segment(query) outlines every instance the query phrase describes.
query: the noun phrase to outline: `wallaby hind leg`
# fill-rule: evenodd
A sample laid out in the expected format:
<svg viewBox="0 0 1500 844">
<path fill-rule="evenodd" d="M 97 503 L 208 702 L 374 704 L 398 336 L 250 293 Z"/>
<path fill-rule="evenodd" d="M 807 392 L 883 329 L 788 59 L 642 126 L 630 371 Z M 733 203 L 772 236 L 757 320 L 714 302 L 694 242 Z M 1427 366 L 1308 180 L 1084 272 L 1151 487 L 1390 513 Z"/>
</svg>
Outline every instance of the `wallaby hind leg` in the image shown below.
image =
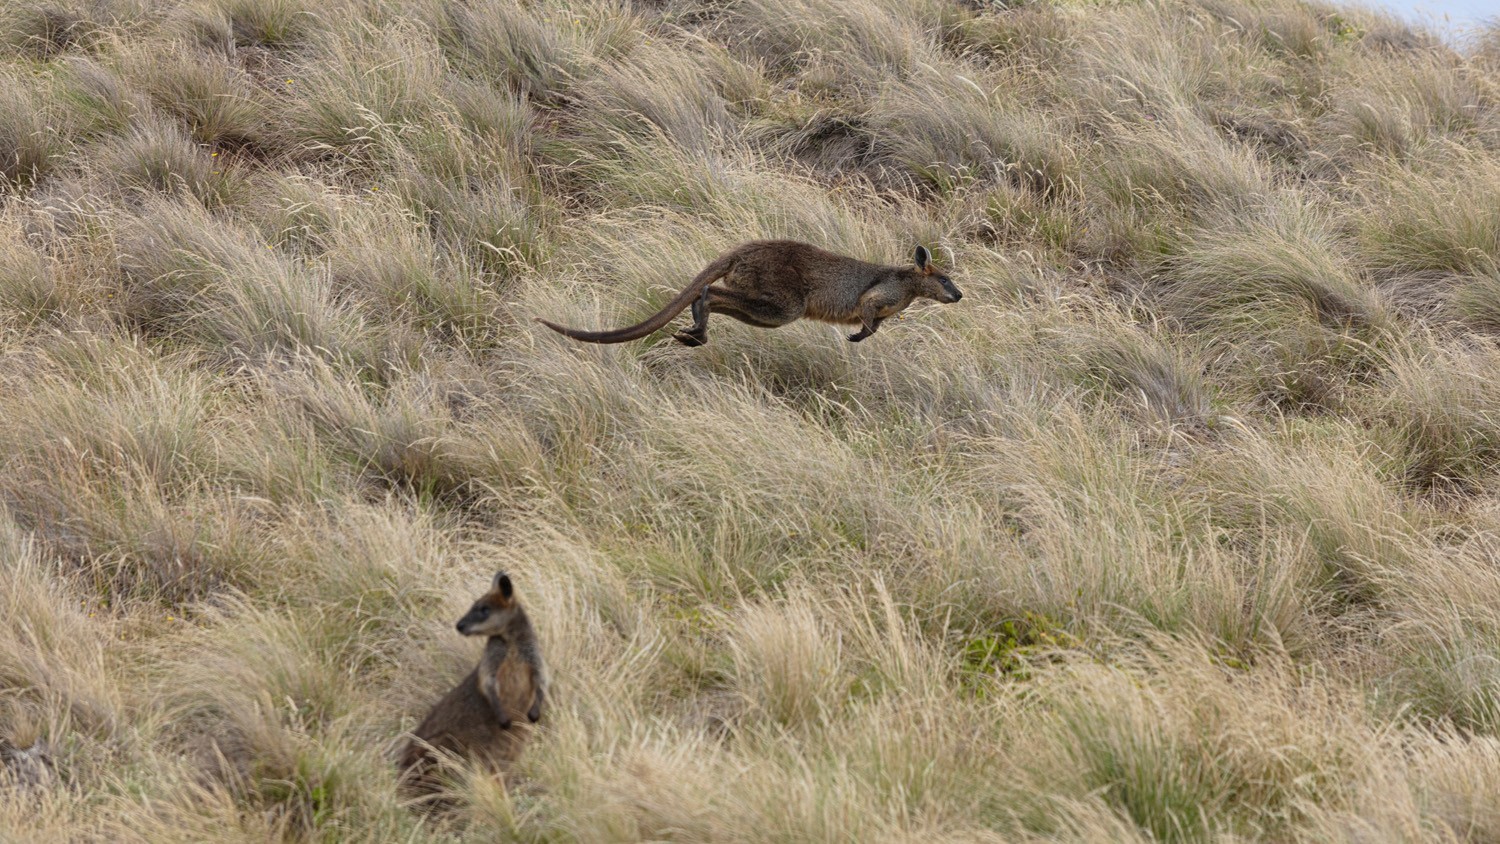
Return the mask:
<svg viewBox="0 0 1500 844">
<path fill-rule="evenodd" d="M 713 294 L 709 303 L 709 310 L 714 313 L 722 313 L 752 326 L 764 328 L 776 328 L 796 320 L 802 316 L 803 309 L 770 298 L 760 297 L 725 289 L 712 289 Z"/>
<path fill-rule="evenodd" d="M 775 328 L 793 321 L 801 316 L 800 311 L 770 299 L 753 297 L 737 291 L 714 287 L 705 288 L 705 296 L 694 302 L 695 324 L 689 329 L 676 333 L 675 338 L 687 345 L 701 345 L 706 342 L 707 319 L 710 314 L 723 314 L 750 325 L 763 328 Z"/>
<path fill-rule="evenodd" d="M 691 307 L 691 314 L 694 321 L 691 327 L 674 334 L 674 338 L 687 346 L 700 346 L 707 343 L 707 322 L 710 312 L 711 287 L 705 287 L 702 293 L 693 303 Z"/>
</svg>

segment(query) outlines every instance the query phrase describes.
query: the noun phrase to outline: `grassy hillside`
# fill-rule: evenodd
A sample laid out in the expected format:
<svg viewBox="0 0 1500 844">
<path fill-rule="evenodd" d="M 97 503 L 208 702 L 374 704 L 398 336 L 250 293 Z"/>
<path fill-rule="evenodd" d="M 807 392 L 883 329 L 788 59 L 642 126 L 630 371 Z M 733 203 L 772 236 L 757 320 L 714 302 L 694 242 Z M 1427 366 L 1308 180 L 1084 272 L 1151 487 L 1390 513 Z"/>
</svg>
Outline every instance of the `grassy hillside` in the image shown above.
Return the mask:
<svg viewBox="0 0 1500 844">
<path fill-rule="evenodd" d="M 1500 840 L 1500 34 L 1460 52 L 1373 14 L 1288 0 L 1047 0 L 1015 6 L 943 0 L 34 0 L 0 8 L 0 749 L 0 839 L 26 841 L 913 841 Z M 790 237 L 891 264 L 927 243 L 967 295 L 959 305 L 920 307 L 858 346 L 825 324 L 762 331 L 716 319 L 711 344 L 577 345 L 531 321 L 613 326 L 650 314 L 724 248 L 757 237 Z M 500 567 L 513 573 L 555 675 L 551 710 L 509 785 L 471 776 L 449 816 L 424 819 L 401 804 L 390 759 L 399 737 L 478 657 L 452 624 Z"/>
</svg>

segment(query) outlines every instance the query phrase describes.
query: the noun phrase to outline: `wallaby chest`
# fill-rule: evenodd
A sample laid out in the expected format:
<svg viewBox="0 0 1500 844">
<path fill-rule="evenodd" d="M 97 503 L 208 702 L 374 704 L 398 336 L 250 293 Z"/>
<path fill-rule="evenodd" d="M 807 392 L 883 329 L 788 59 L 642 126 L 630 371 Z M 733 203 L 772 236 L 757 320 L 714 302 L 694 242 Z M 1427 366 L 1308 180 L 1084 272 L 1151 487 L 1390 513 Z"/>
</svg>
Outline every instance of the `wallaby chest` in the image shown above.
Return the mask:
<svg viewBox="0 0 1500 844">
<path fill-rule="evenodd" d="M 487 645 L 484 658 L 479 668 L 479 683 L 485 696 L 500 703 L 512 719 L 523 720 L 535 696 L 532 678 L 533 672 L 521 644 L 494 639 Z"/>
</svg>

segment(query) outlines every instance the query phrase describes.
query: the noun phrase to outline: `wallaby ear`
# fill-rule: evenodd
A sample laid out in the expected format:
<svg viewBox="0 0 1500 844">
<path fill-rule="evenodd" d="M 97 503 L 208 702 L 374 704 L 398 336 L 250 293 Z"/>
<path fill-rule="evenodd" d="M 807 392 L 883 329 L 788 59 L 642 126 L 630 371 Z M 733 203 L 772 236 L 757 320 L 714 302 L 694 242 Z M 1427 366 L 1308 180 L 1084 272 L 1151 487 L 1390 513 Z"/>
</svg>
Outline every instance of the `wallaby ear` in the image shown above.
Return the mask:
<svg viewBox="0 0 1500 844">
<path fill-rule="evenodd" d="M 513 593 L 513 586 L 508 574 L 502 571 L 497 573 L 492 584 L 493 591 L 499 592 L 502 597 L 508 599 L 512 597 Z"/>
<path fill-rule="evenodd" d="M 915 248 L 914 258 L 914 262 L 917 269 L 922 270 L 926 270 L 930 260 L 930 255 L 925 246 L 919 245 Z"/>
</svg>

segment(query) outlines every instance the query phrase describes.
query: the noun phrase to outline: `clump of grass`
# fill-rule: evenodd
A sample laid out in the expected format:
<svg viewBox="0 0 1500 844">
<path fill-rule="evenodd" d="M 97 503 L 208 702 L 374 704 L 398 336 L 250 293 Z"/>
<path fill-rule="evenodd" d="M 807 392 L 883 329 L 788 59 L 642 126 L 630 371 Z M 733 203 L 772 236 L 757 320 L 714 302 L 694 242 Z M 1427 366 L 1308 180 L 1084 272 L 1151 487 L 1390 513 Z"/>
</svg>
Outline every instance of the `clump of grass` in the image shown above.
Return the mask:
<svg viewBox="0 0 1500 844">
<path fill-rule="evenodd" d="M 1447 273 L 1463 275 L 1484 275 L 1500 270 L 1500 210 L 1487 200 L 1500 185 L 1500 167 L 1487 159 L 1462 156 L 1443 172 L 1390 170 L 1371 187 L 1381 194 L 1359 221 L 1360 244 L 1367 261 L 1377 273 L 1393 276 L 1426 273 Z"/>
<path fill-rule="evenodd" d="M 799 65 L 814 63 L 826 56 L 832 60 L 831 70 L 839 74 L 835 87 L 856 86 L 862 80 L 872 80 L 912 68 L 933 45 L 933 32 L 922 18 L 934 13 L 940 4 L 926 2 L 910 5 L 879 0 L 846 7 L 826 0 L 796 0 L 786 4 L 762 0 L 750 0 L 736 5 L 726 24 L 730 36 L 739 46 L 783 73 L 793 72 Z"/>
<path fill-rule="evenodd" d="M 1371 351 L 1394 327 L 1384 301 L 1355 275 L 1328 221 L 1314 212 L 1278 206 L 1264 209 L 1250 218 L 1196 232 L 1177 256 L 1166 263 L 1160 283 L 1162 309 L 1189 328 L 1212 333 L 1214 342 L 1228 347 L 1247 369 L 1257 390 L 1276 401 L 1312 407 L 1340 400 L 1333 386 L 1352 373 L 1372 366 Z"/>
<path fill-rule="evenodd" d="M 1357 736 L 1371 742 L 1379 735 L 1334 690 L 1306 684 L 1284 658 L 1267 653 L 1255 667 L 1243 671 L 1219 665 L 1204 651 L 1192 655 L 1177 653 L 1172 657 L 1148 655 L 1141 658 L 1188 683 L 1163 682 L 1163 674 L 1147 672 L 1157 680 L 1143 683 L 1118 668 L 1081 663 L 1059 670 L 1046 695 L 1058 711 L 1050 738 L 1069 761 L 1061 776 L 1074 779 L 1080 792 L 1094 792 L 1158 841 L 1192 841 L 1245 833 L 1264 835 L 1296 828 L 1306 801 L 1314 797 L 1323 808 L 1347 805 L 1348 793 L 1341 785 L 1371 770 L 1370 748 L 1348 740 Z"/>
<path fill-rule="evenodd" d="M 534 210 L 527 202 L 527 191 L 503 182 L 478 189 L 458 187 L 436 179 L 423 179 L 419 177 L 406 186 L 405 192 L 410 201 L 428 221 L 438 240 L 459 262 L 502 277 L 511 277 L 545 261 L 548 246 L 543 227 Z"/>
<path fill-rule="evenodd" d="M 1457 348 L 1438 346 L 1425 352 L 1399 356 L 1382 375 L 1378 386 L 1379 408 L 1373 414 L 1397 433 L 1404 445 L 1407 480 L 1422 488 L 1476 489 L 1492 481 L 1493 470 L 1500 457 L 1500 396 L 1492 376 L 1500 356 L 1487 347 Z"/>
<path fill-rule="evenodd" d="M 158 202 L 148 205 L 142 215 L 124 224 L 120 237 L 121 262 L 127 283 L 120 313 L 130 321 L 154 333 L 188 337 L 222 355 L 226 350 L 243 355 L 311 353 L 357 364 L 369 363 L 366 332 L 358 315 L 332 296 L 327 280 L 277 257 L 267 244 L 240 228 L 220 226 L 200 207 Z"/>
<path fill-rule="evenodd" d="M 982 204 L 982 221 L 980 230 L 1003 245 L 1025 247 L 1041 244 L 1044 248 L 1059 251 L 1076 247 L 1083 237 L 1076 216 L 1076 204 L 1051 201 L 1043 194 L 1026 186 L 1006 182 L 976 196 Z"/>
<path fill-rule="evenodd" d="M 461 463 L 453 457 L 450 444 L 451 416 L 445 404 L 445 391 L 428 379 L 411 377 L 373 395 L 341 380 L 336 370 L 311 360 L 302 367 L 282 375 L 268 386 L 268 392 L 283 402 L 325 439 L 326 447 L 349 464 L 354 471 L 383 486 L 410 490 L 423 497 L 450 496 L 461 493 L 468 479 Z"/>
<path fill-rule="evenodd" d="M 178 119 L 196 143 L 210 147 L 244 148 L 267 154 L 275 151 L 267 146 L 272 142 L 265 115 L 266 107 L 248 74 L 222 59 L 197 53 L 184 45 L 176 44 L 163 46 L 149 45 L 129 55 L 121 71 L 124 76 L 139 80 L 159 110 Z"/>
<path fill-rule="evenodd" d="M 383 30 L 365 23 L 341 34 L 323 33 L 302 61 L 288 67 L 284 77 L 273 82 L 290 101 L 285 110 L 287 124 L 285 145 L 315 153 L 354 154 L 376 140 L 397 134 L 429 117 L 440 98 L 442 73 L 440 56 L 430 35 L 414 25 L 400 25 Z"/>
<path fill-rule="evenodd" d="M 463 76 L 488 81 L 542 102 L 555 102 L 566 96 L 573 84 L 589 74 L 588 65 L 591 58 L 605 58 L 622 51 L 634 37 L 636 20 L 630 8 L 607 0 L 557 8 L 529 7 L 514 0 L 488 0 L 463 7 L 449 7 L 434 24 L 447 54 Z"/>
<path fill-rule="evenodd" d="M 1070 326 L 1059 332 L 1059 344 L 1066 354 L 1068 363 L 1085 382 L 1095 385 L 1146 419 L 1170 426 L 1181 425 L 1201 431 L 1211 420 L 1210 388 L 1202 376 L 1202 366 L 1139 327 L 1110 326 L 1091 331 Z"/>
<path fill-rule="evenodd" d="M 965 53 L 976 53 L 996 63 L 1024 65 L 1035 68 L 1055 69 L 1070 53 L 1075 36 L 1074 18 L 1061 9 L 1046 4 L 1013 4 L 1003 10 L 996 9 L 987 14 L 979 14 L 959 19 L 946 34 L 946 41 Z"/>
<path fill-rule="evenodd" d="M 600 143 L 626 145 L 632 136 L 652 141 L 658 134 L 680 148 L 699 154 L 710 153 L 718 139 L 731 133 L 732 123 L 724 101 L 703 68 L 683 73 L 684 68 L 696 64 L 694 57 L 686 53 L 664 53 L 656 57 L 617 63 L 608 67 L 580 87 L 579 96 L 589 111 L 580 121 L 586 132 L 598 137 Z"/>
<path fill-rule="evenodd" d="M 1448 567 L 1422 534 L 1423 519 L 1407 510 L 1399 493 L 1383 483 L 1382 469 L 1360 453 L 1371 446 L 1353 436 L 1349 426 L 1328 424 L 1298 428 L 1296 437 L 1273 441 L 1261 436 L 1246 437 L 1222 459 L 1203 465 L 1195 473 L 1209 499 L 1215 521 L 1245 536 L 1268 540 L 1287 535 L 1304 537 L 1312 569 L 1300 588 L 1315 589 L 1330 611 L 1356 612 L 1373 607 L 1392 607 L 1393 590 L 1412 589 L 1410 581 L 1434 571 L 1434 578 L 1448 583 Z"/>
<path fill-rule="evenodd" d="M 250 47 L 286 51 L 305 45 L 326 23 L 317 10 L 301 0 L 210 0 L 205 7 L 222 14 L 228 19 L 234 44 L 239 47 Z"/>
<path fill-rule="evenodd" d="M 1119 205 L 1173 210 L 1201 220 L 1223 210 L 1242 209 L 1268 197 L 1265 167 L 1251 152 L 1231 146 L 1221 134 L 1192 114 L 1165 112 L 1145 124 L 1115 126 L 1120 150 L 1099 176 L 1097 183 L 1106 196 Z"/>
<path fill-rule="evenodd" d="M 376 214 L 360 214 L 331 239 L 326 255 L 335 288 L 370 301 L 372 308 L 407 315 L 424 329 L 446 338 L 460 338 L 477 346 L 494 343 L 501 320 L 499 292 L 475 265 L 468 263 L 461 248 L 449 255 L 443 255 L 423 220 L 390 218 L 386 205 Z M 382 249 L 370 248 L 372 241 L 384 244 Z"/>
<path fill-rule="evenodd" d="M 0 658 L 0 676 L 13 691 L 0 717 L 0 740 L 25 748 L 39 742 L 65 748 L 70 742 L 69 733 L 76 731 L 92 737 L 105 738 L 124 725 L 120 709 L 123 703 L 106 668 L 106 643 L 117 626 L 104 604 L 44 562 L 39 548 L 26 538 L 7 512 L 0 547 L 0 576 L 4 583 L 2 607 L 13 622 L 2 631 L 4 656 Z"/>
<path fill-rule="evenodd" d="M 821 717 L 834 711 L 841 704 L 847 679 L 841 669 L 838 645 L 819 624 L 815 608 L 805 603 L 790 606 L 745 608 L 737 618 L 725 624 L 736 632 L 729 646 L 734 659 L 732 674 L 735 686 L 755 712 L 775 722 L 792 728 L 815 725 Z"/>
<path fill-rule="evenodd" d="M 73 57 L 68 60 L 60 85 L 59 98 L 65 107 L 63 118 L 70 132 L 88 140 L 125 133 L 137 116 L 148 113 L 149 105 L 113 71 L 88 57 Z"/>
<path fill-rule="evenodd" d="M 1326 149 L 1336 161 L 1355 162 L 1357 153 L 1398 161 L 1418 159 L 1440 142 L 1475 143 L 1494 139 L 1494 127 L 1486 121 L 1495 108 L 1482 83 L 1452 57 L 1436 50 L 1420 58 L 1406 57 L 1376 62 L 1373 69 L 1367 68 L 1329 93 L 1334 109 L 1323 118 L 1328 139 Z"/>
<path fill-rule="evenodd" d="M 59 167 L 67 150 L 66 141 L 49 127 L 49 110 L 37 93 L 36 87 L 8 74 L 0 75 L 0 187 L 11 191 L 31 188 Z"/>
<path fill-rule="evenodd" d="M 1391 633 L 1388 648 L 1394 651 L 1399 666 L 1387 694 L 1412 710 L 1416 717 L 1463 731 L 1483 735 L 1491 734 L 1500 720 L 1500 643 L 1491 624 L 1464 624 L 1455 619 L 1444 622 L 1413 622 Z"/>
<path fill-rule="evenodd" d="M 1014 78 L 975 74 L 971 79 L 956 71 L 946 75 L 931 71 L 917 74 L 903 84 L 890 85 L 872 109 L 872 120 L 897 161 L 907 171 L 938 189 L 951 189 L 967 180 L 1005 180 L 1025 185 L 1045 196 L 1063 191 L 1076 172 L 1074 154 L 1066 140 L 1066 128 L 1040 118 L 1034 110 L 1007 107 L 1018 87 Z"/>
<path fill-rule="evenodd" d="M 1446 312 L 1459 321 L 1474 330 L 1491 334 L 1500 333 L 1500 268 L 1494 272 L 1488 273 L 1463 281 L 1447 303 Z"/>
<path fill-rule="evenodd" d="M 535 179 L 515 161 L 513 150 L 504 145 L 506 138 L 474 136 L 463 131 L 445 115 L 398 140 L 390 137 L 376 148 L 397 177 L 389 192 L 401 197 L 449 257 L 482 271 L 508 277 L 545 262 L 549 246 L 543 224 L 545 198 L 536 190 Z"/>
<path fill-rule="evenodd" d="M 54 265 L 26 238 L 24 229 L 16 220 L 0 218 L 0 311 L 7 322 L 27 326 L 46 321 L 58 314 L 63 305 L 63 294 L 59 290 Z"/>
<path fill-rule="evenodd" d="M 489 149 L 504 150 L 508 159 L 525 159 L 534 152 L 538 127 L 534 112 L 527 99 L 484 83 L 464 80 L 452 82 L 446 93 L 458 122 L 475 137 L 479 146 Z"/>
<path fill-rule="evenodd" d="M 84 45 L 97 36 L 102 28 L 96 21 L 72 8 L 54 3 L 15 5 L 0 11 L 0 45 L 10 50 L 46 59 Z"/>
<path fill-rule="evenodd" d="M 102 144 L 87 165 L 87 171 L 97 174 L 105 181 L 110 191 L 139 202 L 141 194 L 162 194 L 190 197 L 205 206 L 220 207 L 236 199 L 239 185 L 236 174 L 229 163 L 222 163 L 210 152 L 196 145 L 174 125 L 158 120 L 150 120 L 134 127 L 126 134 Z"/>
<path fill-rule="evenodd" d="M 1165 309 L 1192 327 L 1213 327 L 1254 331 L 1268 317 L 1312 322 L 1332 328 L 1363 330 L 1380 326 L 1385 316 L 1378 300 L 1349 270 L 1349 262 L 1342 256 L 1328 221 L 1314 213 L 1271 207 L 1236 229 L 1213 228 L 1200 231 L 1189 243 L 1181 258 L 1170 263 L 1163 280 Z M 1218 283 L 1227 276 L 1239 282 L 1231 286 Z"/>
<path fill-rule="evenodd" d="M 1328 40 L 1338 37 L 1337 24 L 1331 34 L 1314 10 L 1301 4 L 1289 2 L 1271 2 L 1249 9 L 1230 3 L 1209 2 L 1204 6 L 1221 23 L 1244 37 L 1258 48 L 1277 54 L 1300 60 L 1318 60 L 1325 54 Z"/>
<path fill-rule="evenodd" d="M 330 250 L 346 218 L 347 211 L 357 196 L 325 178 L 295 174 L 272 174 L 255 180 L 240 213 L 267 244 L 290 253 L 300 253 L 323 256 Z"/>
<path fill-rule="evenodd" d="M 12 513 L 54 553 L 72 561 L 72 569 L 99 594 L 181 602 L 243 580 L 258 558 L 258 544 L 242 512 L 199 484 L 202 473 L 214 470 L 213 451 L 202 428 L 208 421 L 205 380 L 173 363 L 159 364 L 121 344 L 112 344 L 110 360 L 118 363 L 135 356 L 140 368 L 118 373 L 99 369 L 104 348 L 70 349 L 64 344 L 55 357 L 31 361 L 33 366 L 49 375 L 37 378 L 25 393 L 16 393 L 7 442 L 6 482 L 1 493 Z M 116 477 L 116 484 L 100 485 L 100 477 Z"/>
</svg>

